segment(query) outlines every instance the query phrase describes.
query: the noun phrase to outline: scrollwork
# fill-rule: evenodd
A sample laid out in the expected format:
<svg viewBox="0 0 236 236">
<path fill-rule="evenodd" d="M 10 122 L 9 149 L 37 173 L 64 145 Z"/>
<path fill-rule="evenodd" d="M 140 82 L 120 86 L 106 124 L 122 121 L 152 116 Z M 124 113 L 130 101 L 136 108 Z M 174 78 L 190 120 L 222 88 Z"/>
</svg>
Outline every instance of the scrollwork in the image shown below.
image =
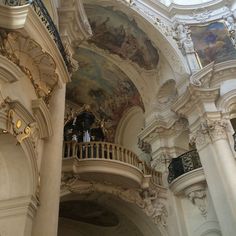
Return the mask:
<svg viewBox="0 0 236 236">
<path fill-rule="evenodd" d="M 90 194 L 94 192 L 106 193 L 111 194 L 127 202 L 134 203 L 139 207 L 145 212 L 147 216 L 151 217 L 155 224 L 160 224 L 165 227 L 167 227 L 166 221 L 168 216 L 166 206 L 160 201 L 159 192 L 158 188 L 153 186 L 147 190 L 142 191 L 137 189 L 126 189 L 119 186 L 115 186 L 108 183 L 102 183 L 91 181 L 92 182 L 82 180 L 77 176 L 70 173 L 63 173 L 62 178 L 61 189 L 62 191 L 67 190 L 71 192 L 82 194 Z"/>
</svg>

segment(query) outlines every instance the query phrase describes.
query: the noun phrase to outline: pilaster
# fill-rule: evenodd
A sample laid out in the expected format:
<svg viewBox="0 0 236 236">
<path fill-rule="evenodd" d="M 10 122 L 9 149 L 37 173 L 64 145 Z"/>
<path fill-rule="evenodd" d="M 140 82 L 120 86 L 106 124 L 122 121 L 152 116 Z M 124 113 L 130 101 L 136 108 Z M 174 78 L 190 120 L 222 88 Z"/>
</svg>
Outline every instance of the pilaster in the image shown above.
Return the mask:
<svg viewBox="0 0 236 236">
<path fill-rule="evenodd" d="M 219 89 L 215 88 L 216 89 L 197 88 L 190 85 L 187 90 L 174 105 L 173 109 L 178 113 L 185 116 L 189 120 L 191 134 L 190 137 L 190 141 L 195 143 L 200 157 L 208 186 L 223 235 L 233 235 L 236 229 L 234 222 L 236 221 L 236 193 L 235 189 L 236 179 L 236 165 L 228 137 L 228 130 L 227 128 L 229 123 L 219 110 L 218 112 L 215 102 L 219 96 Z"/>
</svg>

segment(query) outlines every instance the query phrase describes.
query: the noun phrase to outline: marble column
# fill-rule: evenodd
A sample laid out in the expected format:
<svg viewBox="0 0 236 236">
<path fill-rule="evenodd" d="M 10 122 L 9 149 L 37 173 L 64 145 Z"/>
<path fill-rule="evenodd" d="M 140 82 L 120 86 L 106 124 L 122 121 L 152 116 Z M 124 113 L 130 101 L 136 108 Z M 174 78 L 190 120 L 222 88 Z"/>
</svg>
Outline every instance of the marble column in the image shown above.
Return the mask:
<svg viewBox="0 0 236 236">
<path fill-rule="evenodd" d="M 62 159 L 63 132 L 64 122 L 65 96 L 65 84 L 63 87 L 57 90 L 51 99 L 49 108 L 51 115 L 53 130 L 53 135 L 46 140 L 45 141 L 44 148 L 41 165 L 40 174 L 40 191 L 39 195 L 40 205 L 38 209 L 35 221 L 33 232 L 32 236 L 56 236 L 57 234 L 60 194 L 61 173 Z"/>
<path fill-rule="evenodd" d="M 229 145 L 229 141 L 226 134 L 226 125 L 227 123 L 222 120 L 216 121 L 208 121 L 200 125 L 198 130 L 194 133 L 193 137 L 194 137 L 204 171 L 212 199 L 219 222 L 223 236 L 230 236 L 235 235 L 236 229 L 236 164 L 232 150 Z"/>
</svg>

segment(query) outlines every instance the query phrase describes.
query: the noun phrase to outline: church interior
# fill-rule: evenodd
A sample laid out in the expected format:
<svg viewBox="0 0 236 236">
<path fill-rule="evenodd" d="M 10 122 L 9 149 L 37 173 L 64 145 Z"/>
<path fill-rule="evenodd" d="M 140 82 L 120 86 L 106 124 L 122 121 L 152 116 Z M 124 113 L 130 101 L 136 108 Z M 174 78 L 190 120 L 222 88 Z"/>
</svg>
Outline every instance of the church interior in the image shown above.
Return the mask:
<svg viewBox="0 0 236 236">
<path fill-rule="evenodd" d="M 236 0 L 20 0 L 0 0 L 0 236 L 196 236 L 236 236 L 236 230 Z"/>
</svg>

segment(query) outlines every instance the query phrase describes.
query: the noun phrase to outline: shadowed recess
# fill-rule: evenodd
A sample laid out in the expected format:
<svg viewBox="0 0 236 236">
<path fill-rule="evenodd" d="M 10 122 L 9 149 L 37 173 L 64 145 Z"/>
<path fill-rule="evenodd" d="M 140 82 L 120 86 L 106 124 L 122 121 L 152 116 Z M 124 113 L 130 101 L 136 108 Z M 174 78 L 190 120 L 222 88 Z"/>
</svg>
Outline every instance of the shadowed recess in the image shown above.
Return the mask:
<svg viewBox="0 0 236 236">
<path fill-rule="evenodd" d="M 138 26 L 134 19 L 130 18 L 121 11 L 115 10 L 111 7 L 104 7 L 93 5 L 85 5 L 85 9 L 93 32 L 93 36 L 88 42 L 93 43 L 98 47 L 109 51 L 110 53 L 118 55 L 123 59 L 128 59 L 135 63 L 140 67 L 148 70 L 155 69 L 158 63 L 159 57 L 157 49 L 155 48 L 150 40 L 147 36 Z"/>
<path fill-rule="evenodd" d="M 119 224 L 119 220 L 117 216 L 113 213 L 102 206 L 94 202 L 90 201 L 81 201 L 77 200 L 75 201 L 68 201 L 60 203 L 60 209 L 59 216 L 65 218 L 67 218 L 73 220 L 91 224 L 99 226 L 108 227 L 113 227 L 118 225 Z"/>
</svg>

